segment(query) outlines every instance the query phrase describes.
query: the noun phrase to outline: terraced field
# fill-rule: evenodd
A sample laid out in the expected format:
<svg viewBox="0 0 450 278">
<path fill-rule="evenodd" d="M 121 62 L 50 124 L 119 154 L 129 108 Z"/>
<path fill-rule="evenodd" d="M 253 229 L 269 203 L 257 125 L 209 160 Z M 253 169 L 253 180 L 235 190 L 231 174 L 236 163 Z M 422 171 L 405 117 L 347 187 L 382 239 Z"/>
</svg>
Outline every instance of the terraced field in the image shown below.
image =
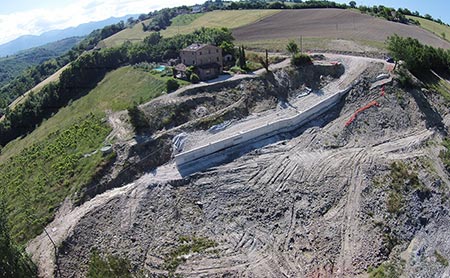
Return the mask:
<svg viewBox="0 0 450 278">
<path fill-rule="evenodd" d="M 178 24 L 169 27 L 161 32 L 162 36 L 170 37 L 179 34 L 186 34 L 202 27 L 226 27 L 230 29 L 233 29 L 251 24 L 256 23 L 268 17 L 279 13 L 279 10 L 231 10 L 229 11 L 214 11 L 206 13 L 187 24 L 182 25 Z M 175 22 L 179 22 L 183 20 L 179 19 L 190 15 L 182 15 L 177 18 L 173 18 Z"/>
</svg>

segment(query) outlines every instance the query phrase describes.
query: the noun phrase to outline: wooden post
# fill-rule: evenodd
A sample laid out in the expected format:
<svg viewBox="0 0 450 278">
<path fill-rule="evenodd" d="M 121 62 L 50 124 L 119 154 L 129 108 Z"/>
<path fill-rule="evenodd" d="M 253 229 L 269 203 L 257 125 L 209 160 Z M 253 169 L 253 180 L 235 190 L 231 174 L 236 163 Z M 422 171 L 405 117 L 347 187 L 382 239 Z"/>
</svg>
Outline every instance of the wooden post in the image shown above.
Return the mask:
<svg viewBox="0 0 450 278">
<path fill-rule="evenodd" d="M 303 40 L 301 35 L 300 37 L 300 51 L 301 55 L 303 52 Z"/>
</svg>

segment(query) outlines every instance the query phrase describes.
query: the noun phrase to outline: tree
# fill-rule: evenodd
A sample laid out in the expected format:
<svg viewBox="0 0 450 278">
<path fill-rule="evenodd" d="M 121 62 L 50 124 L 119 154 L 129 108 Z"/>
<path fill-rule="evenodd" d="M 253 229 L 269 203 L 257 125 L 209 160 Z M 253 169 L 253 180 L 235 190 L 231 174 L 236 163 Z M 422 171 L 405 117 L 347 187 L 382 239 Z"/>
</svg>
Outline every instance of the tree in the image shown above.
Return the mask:
<svg viewBox="0 0 450 278">
<path fill-rule="evenodd" d="M 301 53 L 297 53 L 293 55 L 291 62 L 292 65 L 298 67 L 306 65 L 311 65 L 312 63 L 311 57 L 309 55 Z"/>
<path fill-rule="evenodd" d="M 261 64 L 266 70 L 266 72 L 269 72 L 269 64 L 270 66 L 268 55 L 268 51 L 266 48 L 265 53 L 265 59 L 261 57 L 259 57 L 259 61 Z"/>
<path fill-rule="evenodd" d="M 292 41 L 289 41 L 286 47 L 286 50 L 293 56 L 299 52 L 299 49 L 297 43 L 295 41 L 291 40 Z"/>
<path fill-rule="evenodd" d="M 245 50 L 244 46 L 240 46 L 238 50 L 238 64 L 241 69 L 247 69 L 247 65 L 246 60 Z"/>
<path fill-rule="evenodd" d="M 0 277 L 22 278 L 23 277 L 37 277 L 37 273 L 35 265 L 31 261 L 14 243 L 11 238 L 7 221 L 6 214 L 2 201 L 0 199 Z"/>
<path fill-rule="evenodd" d="M 132 106 L 128 108 L 128 112 L 130 119 L 130 121 L 136 132 L 138 132 L 143 129 L 149 127 L 148 121 L 144 113 L 139 109 L 138 105 L 139 104 L 135 102 Z"/>
<path fill-rule="evenodd" d="M 144 39 L 144 43 L 147 45 L 155 45 L 159 43 L 162 37 L 159 32 L 155 32 L 151 34 Z"/>
<path fill-rule="evenodd" d="M 355 8 L 357 3 L 354 1 L 350 1 L 349 4 L 351 8 Z"/>
<path fill-rule="evenodd" d="M 179 84 L 177 80 L 172 78 L 168 79 L 166 83 L 166 87 L 167 93 L 173 92 L 174 91 L 178 89 L 180 85 Z"/>
<path fill-rule="evenodd" d="M 235 51 L 235 47 L 233 43 L 232 42 L 224 41 L 220 44 L 220 48 L 222 49 L 222 54 L 225 55 L 230 54 L 234 56 Z"/>
</svg>

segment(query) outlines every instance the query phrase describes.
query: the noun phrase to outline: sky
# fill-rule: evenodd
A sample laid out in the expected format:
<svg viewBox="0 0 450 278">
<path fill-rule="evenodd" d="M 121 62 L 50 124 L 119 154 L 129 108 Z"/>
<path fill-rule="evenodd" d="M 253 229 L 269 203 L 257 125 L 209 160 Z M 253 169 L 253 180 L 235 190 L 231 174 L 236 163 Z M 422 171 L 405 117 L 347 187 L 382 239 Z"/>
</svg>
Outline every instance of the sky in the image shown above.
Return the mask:
<svg viewBox="0 0 450 278">
<path fill-rule="evenodd" d="M 364 5 L 366 6 L 381 5 L 388 7 L 399 8 L 407 8 L 413 12 L 417 10 L 421 15 L 430 14 L 433 18 L 438 19 L 440 18 L 443 21 L 448 24 L 450 24 L 450 0 L 354 0 L 357 4 L 357 6 Z M 342 3 L 348 3 L 348 1 L 335 1 Z"/>
<path fill-rule="evenodd" d="M 141 14 L 167 7 L 174 7 L 184 5 L 191 5 L 204 2 L 204 0 L 0 0 L 0 45 L 21 36 L 30 34 L 37 35 L 47 31 L 77 26 L 83 23 L 102 20 L 112 17 L 119 17 L 131 14 Z"/>
<path fill-rule="evenodd" d="M 130 14 L 139 14 L 148 12 L 166 7 L 172 7 L 184 5 L 192 5 L 198 3 L 202 3 L 206 0 L 0 0 L 0 45 L 21 36 L 30 34 L 38 35 L 44 32 L 57 29 L 62 29 L 79 25 L 79 24 L 106 19 L 113 16 L 118 17 Z M 407 8 L 413 11 L 417 10 L 423 15 L 428 13 L 435 18 L 439 18 L 445 22 L 450 24 L 450 5 L 448 0 L 355 0 L 358 6 L 363 5 L 369 6 L 380 5 L 397 8 Z M 334 0 L 337 2 L 344 3 L 349 3 L 345 1 Z"/>
</svg>

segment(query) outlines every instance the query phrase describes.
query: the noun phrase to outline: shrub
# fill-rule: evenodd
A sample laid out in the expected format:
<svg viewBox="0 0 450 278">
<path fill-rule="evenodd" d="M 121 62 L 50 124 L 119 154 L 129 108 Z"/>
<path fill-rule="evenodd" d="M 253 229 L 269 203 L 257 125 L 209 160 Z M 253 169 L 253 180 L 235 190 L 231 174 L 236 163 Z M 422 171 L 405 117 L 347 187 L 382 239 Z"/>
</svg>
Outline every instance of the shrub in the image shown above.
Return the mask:
<svg viewBox="0 0 450 278">
<path fill-rule="evenodd" d="M 178 81 L 172 78 L 170 79 L 168 79 L 166 83 L 166 89 L 168 93 L 172 92 L 178 89 L 180 85 L 179 85 Z M 191 78 L 192 80 L 192 75 Z"/>
<path fill-rule="evenodd" d="M 192 73 L 190 77 L 191 82 L 195 84 L 198 83 L 199 83 L 200 79 L 198 75 L 194 73 Z"/>
<path fill-rule="evenodd" d="M 130 107 L 128 108 L 128 112 L 130 119 L 131 124 L 132 124 L 136 132 L 138 132 L 143 129 L 149 127 L 148 121 L 145 115 L 139 108 L 137 103 L 135 103 Z"/>
<path fill-rule="evenodd" d="M 296 53 L 298 54 L 293 55 L 291 63 L 292 65 L 297 67 L 307 65 L 311 65 L 312 63 L 311 57 L 309 55 L 301 53 Z"/>
<path fill-rule="evenodd" d="M 292 40 L 290 41 L 289 42 L 286 47 L 286 50 L 293 56 L 299 53 L 299 48 L 296 42 Z"/>
<path fill-rule="evenodd" d="M 238 66 L 235 66 L 230 69 L 230 71 L 234 73 L 239 73 L 243 74 L 247 73 L 247 71 L 243 69 Z"/>
<path fill-rule="evenodd" d="M 405 88 L 409 88 L 413 86 L 413 81 L 410 75 L 407 70 L 402 66 L 404 65 L 400 65 L 397 71 L 396 71 L 398 75 L 397 79 L 400 84 L 401 87 Z"/>
</svg>

